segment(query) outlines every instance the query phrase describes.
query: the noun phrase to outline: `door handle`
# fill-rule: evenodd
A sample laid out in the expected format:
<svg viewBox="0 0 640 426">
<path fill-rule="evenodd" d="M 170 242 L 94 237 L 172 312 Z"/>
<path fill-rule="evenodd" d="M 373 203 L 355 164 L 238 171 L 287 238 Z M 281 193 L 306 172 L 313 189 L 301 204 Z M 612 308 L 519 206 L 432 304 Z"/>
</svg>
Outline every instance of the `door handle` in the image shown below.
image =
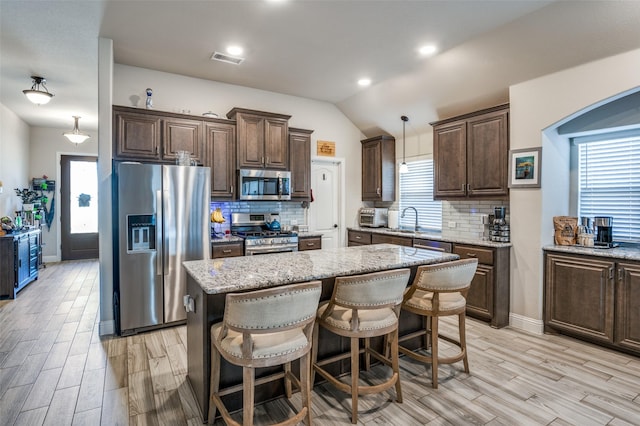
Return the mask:
<svg viewBox="0 0 640 426">
<path fill-rule="evenodd" d="M 338 224 L 334 224 L 333 227 L 334 228 L 338 228 Z"/>
</svg>

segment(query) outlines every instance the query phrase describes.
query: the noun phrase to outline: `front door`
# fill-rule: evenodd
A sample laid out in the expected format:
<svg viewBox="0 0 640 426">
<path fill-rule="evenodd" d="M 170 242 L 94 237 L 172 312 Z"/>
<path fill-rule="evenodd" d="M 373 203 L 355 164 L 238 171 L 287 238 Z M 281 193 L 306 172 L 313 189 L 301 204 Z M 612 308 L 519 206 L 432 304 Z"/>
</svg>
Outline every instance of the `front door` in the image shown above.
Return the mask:
<svg viewBox="0 0 640 426">
<path fill-rule="evenodd" d="M 61 160 L 61 200 L 60 204 L 61 224 L 61 244 L 62 260 L 70 260 L 98 258 L 98 202 L 97 157 L 85 156 L 70 156 L 62 155 Z"/>
<path fill-rule="evenodd" d="M 311 177 L 311 187 L 313 192 L 314 202 L 310 203 L 309 214 L 309 219 L 310 231 L 318 232 L 322 233 L 322 248 L 332 248 L 341 246 L 340 237 L 341 228 L 340 223 L 341 182 L 340 163 L 334 161 L 318 160 L 312 160 Z"/>
</svg>

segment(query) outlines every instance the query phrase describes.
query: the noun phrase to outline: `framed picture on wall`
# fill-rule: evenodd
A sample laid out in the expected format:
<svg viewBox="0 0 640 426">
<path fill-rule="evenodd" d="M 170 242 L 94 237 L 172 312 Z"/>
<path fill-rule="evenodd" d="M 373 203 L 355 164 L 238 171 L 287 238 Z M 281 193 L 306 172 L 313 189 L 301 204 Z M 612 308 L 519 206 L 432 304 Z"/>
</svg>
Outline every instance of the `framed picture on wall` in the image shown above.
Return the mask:
<svg viewBox="0 0 640 426">
<path fill-rule="evenodd" d="M 510 151 L 509 184 L 509 188 L 541 188 L 541 183 L 540 175 L 541 169 L 541 153 L 542 147 L 535 148 L 512 150 Z"/>
</svg>

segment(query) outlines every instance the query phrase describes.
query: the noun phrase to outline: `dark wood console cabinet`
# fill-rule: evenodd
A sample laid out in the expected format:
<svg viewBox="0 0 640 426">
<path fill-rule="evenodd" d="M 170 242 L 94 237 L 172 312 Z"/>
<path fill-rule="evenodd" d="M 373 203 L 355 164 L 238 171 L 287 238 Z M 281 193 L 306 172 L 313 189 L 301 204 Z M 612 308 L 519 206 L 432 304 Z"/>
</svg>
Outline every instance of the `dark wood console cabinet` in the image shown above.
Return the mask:
<svg viewBox="0 0 640 426">
<path fill-rule="evenodd" d="M 431 123 L 433 128 L 434 174 L 434 198 L 439 199 L 457 199 L 469 197 L 500 198 L 508 198 L 509 109 L 507 104 Z"/>
<path fill-rule="evenodd" d="M 14 299 L 19 291 L 25 286 L 38 278 L 41 230 L 37 229 L 25 231 L 0 237 L 0 298 L 7 298 Z"/>
<path fill-rule="evenodd" d="M 545 252 L 545 264 L 544 327 L 546 332 L 560 333 L 625 351 L 640 356 L 640 312 L 637 308 L 640 304 L 640 262 L 618 260 L 611 258 L 564 254 Z"/>
</svg>

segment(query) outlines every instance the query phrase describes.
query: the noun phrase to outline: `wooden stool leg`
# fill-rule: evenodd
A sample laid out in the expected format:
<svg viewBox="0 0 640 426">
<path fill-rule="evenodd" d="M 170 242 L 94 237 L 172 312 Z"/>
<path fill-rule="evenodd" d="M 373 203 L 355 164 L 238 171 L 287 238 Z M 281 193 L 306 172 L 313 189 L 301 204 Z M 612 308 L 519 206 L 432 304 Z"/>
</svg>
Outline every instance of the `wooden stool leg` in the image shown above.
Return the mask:
<svg viewBox="0 0 640 426">
<path fill-rule="evenodd" d="M 310 387 L 313 388 L 315 381 L 315 376 L 316 374 L 314 366 L 317 361 L 318 346 L 319 336 L 318 338 L 319 332 L 319 326 L 318 321 L 315 321 L 314 328 L 312 338 L 312 352 L 310 370 Z"/>
<path fill-rule="evenodd" d="M 217 407 L 212 396 L 219 391 L 220 371 L 220 355 L 212 340 L 211 347 L 211 362 L 210 385 L 209 410 L 208 413 L 208 424 L 213 424 L 217 410 Z"/>
<path fill-rule="evenodd" d="M 459 329 L 461 349 L 463 352 L 463 357 L 464 371 L 469 374 L 469 369 L 467 353 L 466 338 L 466 315 L 464 311 L 459 315 Z"/>
<path fill-rule="evenodd" d="M 352 423 L 355 424 L 357 423 L 358 413 L 358 394 L 359 372 L 359 338 L 355 337 L 350 339 L 351 341 L 351 373 L 352 381 L 351 385 L 352 403 Z"/>
<path fill-rule="evenodd" d="M 365 337 L 364 342 L 365 364 L 364 368 L 367 372 L 370 368 L 370 339 Z"/>
<path fill-rule="evenodd" d="M 311 363 L 311 355 L 309 352 L 300 358 L 300 379 L 301 385 L 302 405 L 302 409 L 306 408 L 307 412 L 305 418 L 305 425 L 311 426 L 312 422 L 311 415 L 311 389 L 310 385 Z"/>
<path fill-rule="evenodd" d="M 253 426 L 254 407 L 255 379 L 255 369 L 248 367 L 243 367 L 243 426 Z"/>
<path fill-rule="evenodd" d="M 427 316 L 423 316 L 422 318 L 425 331 L 424 340 L 424 349 L 428 351 L 430 347 L 430 341 L 431 318 Z"/>
<path fill-rule="evenodd" d="M 403 402 L 401 386 L 400 378 L 399 363 L 399 353 L 398 346 L 399 332 L 397 328 L 391 335 L 391 357 L 392 367 L 393 373 L 397 376 L 396 381 L 395 387 L 396 391 L 396 400 L 399 404 Z"/>
<path fill-rule="evenodd" d="M 285 393 L 286 397 L 290 399 L 292 395 L 292 387 L 290 375 L 291 373 L 291 364 L 292 363 L 288 362 L 284 364 L 284 381 Z"/>
<path fill-rule="evenodd" d="M 437 390 L 438 386 L 438 317 L 430 317 L 431 321 L 431 346 L 432 368 L 432 387 Z"/>
</svg>

